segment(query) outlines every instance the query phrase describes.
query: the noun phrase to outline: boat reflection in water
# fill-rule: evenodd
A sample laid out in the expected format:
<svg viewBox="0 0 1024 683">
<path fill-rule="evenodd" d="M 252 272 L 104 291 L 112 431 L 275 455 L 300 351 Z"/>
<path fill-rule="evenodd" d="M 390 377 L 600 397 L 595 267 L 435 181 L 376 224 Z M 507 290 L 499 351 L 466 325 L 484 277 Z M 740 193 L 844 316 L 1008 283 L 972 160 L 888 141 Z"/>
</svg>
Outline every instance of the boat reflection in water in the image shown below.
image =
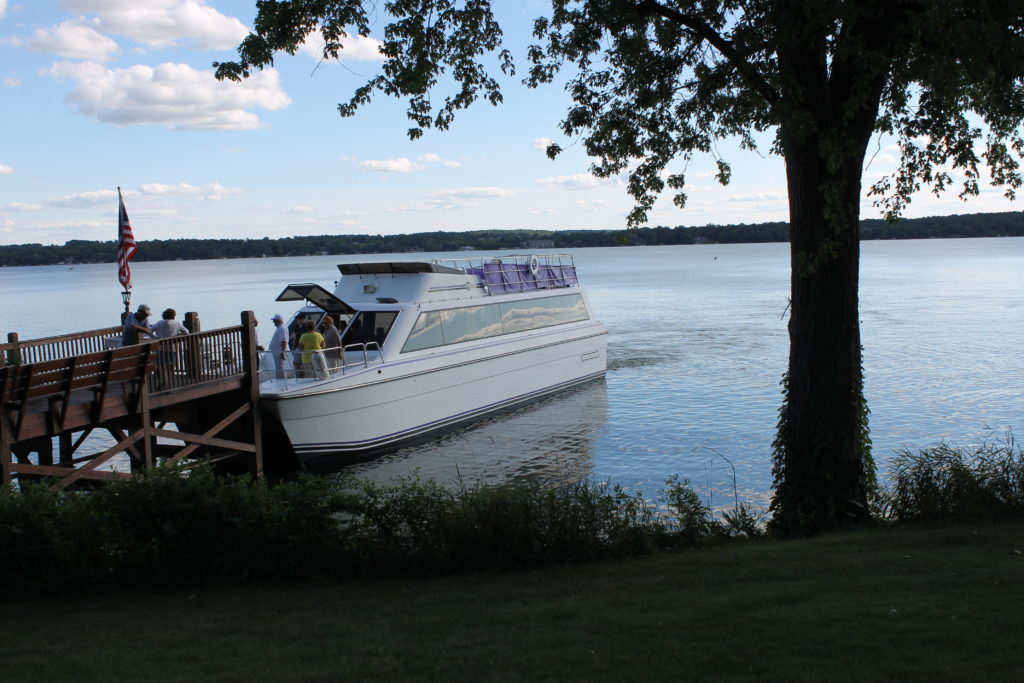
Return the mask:
<svg viewBox="0 0 1024 683">
<path fill-rule="evenodd" d="M 588 477 L 592 471 L 592 455 L 597 443 L 606 434 L 608 417 L 607 385 L 603 378 L 450 433 L 429 443 L 406 447 L 372 461 L 352 465 L 339 470 L 338 475 L 352 475 L 381 484 L 392 483 L 403 477 L 415 476 L 447 485 L 462 483 L 468 486 L 527 481 L 546 483 L 569 483 Z"/>
</svg>

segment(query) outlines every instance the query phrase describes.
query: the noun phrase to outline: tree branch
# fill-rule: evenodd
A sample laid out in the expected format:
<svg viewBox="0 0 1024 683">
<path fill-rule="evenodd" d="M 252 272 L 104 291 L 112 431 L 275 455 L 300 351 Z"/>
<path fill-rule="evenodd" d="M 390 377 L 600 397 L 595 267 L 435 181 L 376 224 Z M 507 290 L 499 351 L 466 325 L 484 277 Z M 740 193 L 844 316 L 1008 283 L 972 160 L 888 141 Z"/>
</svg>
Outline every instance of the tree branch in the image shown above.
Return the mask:
<svg viewBox="0 0 1024 683">
<path fill-rule="evenodd" d="M 774 109 L 778 100 L 778 96 L 758 72 L 736 49 L 734 44 L 721 35 L 700 18 L 665 6 L 654 0 L 642 0 L 635 5 L 636 10 L 642 14 L 651 14 L 687 28 L 716 49 L 740 74 L 757 93 L 761 95 L 769 106 Z"/>
</svg>

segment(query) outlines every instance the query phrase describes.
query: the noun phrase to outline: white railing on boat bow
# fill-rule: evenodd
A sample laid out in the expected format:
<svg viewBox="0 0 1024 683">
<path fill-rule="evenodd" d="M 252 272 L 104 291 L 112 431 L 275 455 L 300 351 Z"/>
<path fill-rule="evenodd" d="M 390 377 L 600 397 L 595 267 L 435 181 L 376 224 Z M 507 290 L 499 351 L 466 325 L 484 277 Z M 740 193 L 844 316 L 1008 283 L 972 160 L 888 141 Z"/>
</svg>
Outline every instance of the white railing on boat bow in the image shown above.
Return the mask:
<svg viewBox="0 0 1024 683">
<path fill-rule="evenodd" d="M 366 368 L 372 363 L 384 363 L 379 343 L 373 341 L 364 343 L 350 344 L 343 347 L 333 347 L 312 352 L 312 362 L 307 364 L 302 361 L 303 351 L 296 349 L 288 351 L 290 363 L 282 371 L 282 379 L 305 380 L 324 380 L 338 376 L 355 367 Z M 272 359 L 261 364 L 261 381 L 274 378 L 275 372 Z"/>
</svg>

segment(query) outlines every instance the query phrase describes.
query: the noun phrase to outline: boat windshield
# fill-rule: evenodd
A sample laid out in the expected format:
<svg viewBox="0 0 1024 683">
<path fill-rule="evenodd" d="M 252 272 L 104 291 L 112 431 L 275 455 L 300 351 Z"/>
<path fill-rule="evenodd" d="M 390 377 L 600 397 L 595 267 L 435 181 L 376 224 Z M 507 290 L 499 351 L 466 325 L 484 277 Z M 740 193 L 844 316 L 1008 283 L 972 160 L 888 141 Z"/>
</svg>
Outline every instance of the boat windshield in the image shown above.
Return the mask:
<svg viewBox="0 0 1024 683">
<path fill-rule="evenodd" d="M 353 319 L 344 332 L 342 338 L 342 346 L 345 347 L 356 344 L 369 344 L 374 342 L 381 348 L 397 317 L 398 313 L 394 311 L 361 311 Z"/>
</svg>

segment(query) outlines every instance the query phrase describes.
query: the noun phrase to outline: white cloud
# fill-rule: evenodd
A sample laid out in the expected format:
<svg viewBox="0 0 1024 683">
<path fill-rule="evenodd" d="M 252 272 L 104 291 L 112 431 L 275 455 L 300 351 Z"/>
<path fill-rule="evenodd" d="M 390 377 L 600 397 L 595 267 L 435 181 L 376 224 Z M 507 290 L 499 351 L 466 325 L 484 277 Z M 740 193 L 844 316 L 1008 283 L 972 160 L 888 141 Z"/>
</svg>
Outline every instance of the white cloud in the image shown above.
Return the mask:
<svg viewBox="0 0 1024 683">
<path fill-rule="evenodd" d="M 578 211 L 585 212 L 589 212 L 608 211 L 610 207 L 610 201 L 603 199 L 595 199 L 591 200 L 574 200 L 573 205 Z"/>
<path fill-rule="evenodd" d="M 350 35 L 342 40 L 342 50 L 339 54 L 339 61 L 375 61 L 379 62 L 385 59 L 380 50 L 382 42 L 374 38 L 355 35 Z M 309 35 L 307 40 L 300 48 L 300 52 L 319 62 L 323 57 L 323 49 L 325 42 L 319 32 Z"/>
<path fill-rule="evenodd" d="M 428 164 L 439 164 L 445 167 L 454 168 L 462 167 L 459 162 L 446 159 L 435 153 L 425 153 L 416 158 L 415 162 L 405 157 L 393 159 L 377 160 L 366 160 L 358 163 L 358 167 L 362 170 L 368 172 L 397 173 L 412 173 L 426 170 Z"/>
<path fill-rule="evenodd" d="M 439 192 L 422 201 L 396 206 L 391 206 L 386 209 L 387 212 L 413 212 L 461 209 L 477 203 L 473 200 L 498 198 L 514 196 L 514 191 L 505 188 L 495 187 L 470 187 Z"/>
<path fill-rule="evenodd" d="M 49 29 L 37 29 L 34 35 L 25 44 L 31 51 L 78 59 L 106 61 L 112 58 L 119 50 L 117 43 L 108 37 L 102 35 L 93 28 L 76 21 L 68 21 Z"/>
<path fill-rule="evenodd" d="M 383 160 L 367 160 L 359 163 L 359 168 L 364 171 L 373 172 L 402 173 L 410 173 L 424 169 L 413 162 L 409 158 L 402 158 Z"/>
<path fill-rule="evenodd" d="M 0 0 L 0 19 L 3 19 L 5 17 L 7 9 L 7 0 Z"/>
<path fill-rule="evenodd" d="M 162 125 L 172 129 L 237 130 L 258 128 L 262 125 L 257 115 L 246 110 L 254 107 L 276 110 L 287 107 L 291 100 L 281 87 L 279 74 L 273 69 L 258 72 L 240 83 L 218 82 L 211 71 L 199 71 L 185 64 L 165 63 L 154 67 L 139 65 L 124 69 L 109 69 L 94 62 L 60 62 L 45 70 L 45 74 L 58 79 L 69 78 L 78 83 L 65 100 L 76 106 L 81 113 L 102 122 L 120 126 L 135 125 Z"/>
<path fill-rule="evenodd" d="M 154 197 L 177 196 L 183 196 L 202 201 L 217 201 L 242 194 L 242 189 L 226 187 L 219 183 L 214 182 L 204 186 L 197 186 L 187 183 L 170 184 L 158 183 L 148 183 L 139 186 L 139 192 L 144 196 Z"/>
<path fill-rule="evenodd" d="M 424 163 L 438 163 L 445 167 L 454 168 L 461 167 L 461 163 L 457 161 L 445 159 L 434 153 L 425 153 L 417 158 L 417 161 Z"/>
<path fill-rule="evenodd" d="M 14 77 L 7 77 L 3 80 L 6 86 L 14 88 L 19 87 L 22 85 L 22 81 Z"/>
<path fill-rule="evenodd" d="M 553 189 L 572 190 L 579 190 L 592 189 L 597 187 L 615 182 L 615 180 L 599 178 L 587 173 L 581 173 L 577 174 L 564 176 L 551 176 L 539 179 L 537 183 Z"/>
<path fill-rule="evenodd" d="M 303 206 L 293 206 L 282 209 L 282 213 L 293 214 L 306 214 L 313 213 L 314 211 L 313 207 Z"/>
<path fill-rule="evenodd" d="M 14 167 L 4 164 L 0 164 L 0 175 L 6 175 L 13 174 L 15 171 Z"/>
<path fill-rule="evenodd" d="M 515 195 L 513 191 L 505 188 L 495 187 L 470 187 L 440 192 L 434 196 L 441 197 L 463 199 L 476 199 L 489 198 L 507 197 Z"/>
<path fill-rule="evenodd" d="M 238 45 L 249 31 L 237 18 L 227 16 L 207 5 L 206 0 L 64 0 L 63 5 L 69 10 L 96 15 L 100 30 L 125 37 L 148 46 L 162 48 L 188 45 L 200 49 L 230 49 Z"/>
<path fill-rule="evenodd" d="M 114 202 L 117 197 L 117 192 L 113 190 L 99 190 L 72 194 L 49 200 L 50 205 L 58 207 L 67 207 L 74 208 L 93 205 L 108 202 Z"/>
<path fill-rule="evenodd" d="M 20 212 L 33 211 L 38 211 L 44 209 L 41 205 L 32 203 L 14 202 L 3 206 L 2 209 L 8 211 L 16 211 Z"/>
<path fill-rule="evenodd" d="M 788 195 L 784 192 L 753 192 L 745 194 L 735 194 L 728 197 L 727 201 L 732 202 L 757 202 L 788 201 Z"/>
<path fill-rule="evenodd" d="M 548 146 L 554 142 L 553 139 L 546 137 L 535 138 L 531 146 L 533 149 L 541 151 L 546 152 Z"/>
<path fill-rule="evenodd" d="M 92 221 L 79 221 L 55 223 L 48 223 L 35 226 L 36 228 L 44 230 L 61 230 L 83 228 L 109 228 L 110 222 L 90 220 Z"/>
<path fill-rule="evenodd" d="M 144 195 L 156 196 L 175 195 L 196 195 L 201 191 L 199 187 L 186 183 L 179 183 L 174 185 L 162 183 L 147 183 L 139 186 L 139 192 Z"/>
<path fill-rule="evenodd" d="M 143 207 L 139 208 L 133 208 L 131 215 L 134 218 L 147 217 L 173 218 L 180 215 L 178 211 L 172 208 L 152 209 Z"/>
</svg>

